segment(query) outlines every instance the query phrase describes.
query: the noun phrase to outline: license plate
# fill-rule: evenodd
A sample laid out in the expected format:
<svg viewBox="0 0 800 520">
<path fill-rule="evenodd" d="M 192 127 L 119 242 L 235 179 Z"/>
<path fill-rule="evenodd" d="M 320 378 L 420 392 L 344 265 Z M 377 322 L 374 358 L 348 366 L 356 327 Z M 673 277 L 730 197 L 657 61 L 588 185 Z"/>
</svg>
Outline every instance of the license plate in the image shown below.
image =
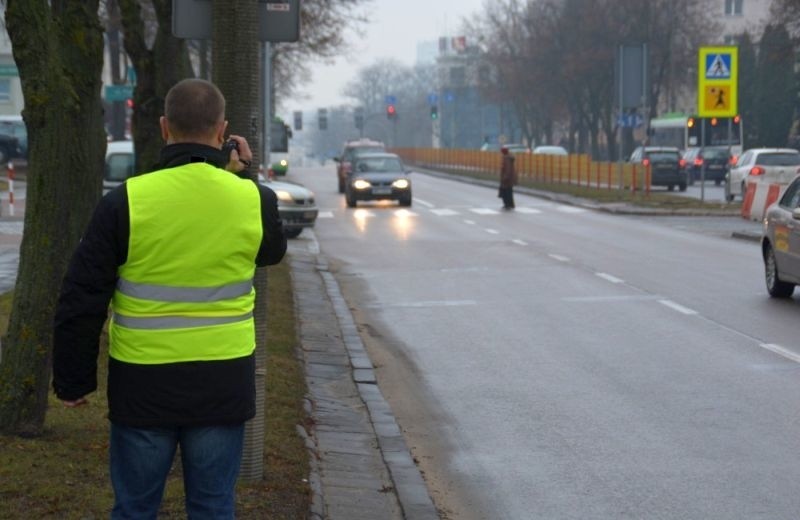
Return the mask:
<svg viewBox="0 0 800 520">
<path fill-rule="evenodd" d="M 315 218 L 315 212 L 310 211 L 308 212 L 304 212 L 303 214 L 303 218 L 307 220 L 309 220 Z"/>
<path fill-rule="evenodd" d="M 707 166 L 712 170 L 717 170 L 722 169 L 722 165 L 712 165 L 714 164 Z"/>
<path fill-rule="evenodd" d="M 391 193 L 391 188 L 385 187 L 377 187 L 372 189 L 373 193 L 373 194 L 380 195 L 392 194 Z"/>
</svg>

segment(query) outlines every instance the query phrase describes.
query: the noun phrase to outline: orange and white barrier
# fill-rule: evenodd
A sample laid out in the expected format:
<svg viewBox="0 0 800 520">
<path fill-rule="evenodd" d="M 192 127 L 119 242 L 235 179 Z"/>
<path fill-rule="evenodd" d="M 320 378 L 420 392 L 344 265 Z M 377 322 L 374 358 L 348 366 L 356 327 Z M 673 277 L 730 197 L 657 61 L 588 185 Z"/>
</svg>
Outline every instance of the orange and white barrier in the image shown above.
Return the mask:
<svg viewBox="0 0 800 520">
<path fill-rule="evenodd" d="M 744 196 L 741 210 L 741 214 L 743 218 L 756 221 L 760 221 L 764 218 L 767 208 L 779 199 L 788 185 L 783 183 L 770 183 L 760 182 L 757 180 L 749 179 L 747 182 L 747 188 Z"/>
</svg>

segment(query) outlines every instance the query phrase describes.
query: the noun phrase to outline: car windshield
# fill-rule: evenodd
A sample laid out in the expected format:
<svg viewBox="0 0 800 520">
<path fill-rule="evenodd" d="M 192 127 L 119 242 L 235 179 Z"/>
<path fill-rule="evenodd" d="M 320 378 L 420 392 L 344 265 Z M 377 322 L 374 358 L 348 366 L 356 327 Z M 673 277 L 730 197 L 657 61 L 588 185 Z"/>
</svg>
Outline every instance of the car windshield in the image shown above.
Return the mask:
<svg viewBox="0 0 800 520">
<path fill-rule="evenodd" d="M 121 153 L 119 154 L 113 154 L 108 157 L 106 169 L 106 180 L 113 181 L 124 181 L 133 175 L 133 154 Z"/>
<path fill-rule="evenodd" d="M 363 172 L 403 172 L 403 168 L 399 159 L 393 157 L 381 158 L 361 158 L 356 165 L 356 171 Z"/>
<path fill-rule="evenodd" d="M 679 161 L 679 153 L 676 151 L 651 151 L 647 152 L 647 156 L 650 160 L 655 162 L 668 161 Z"/>
<path fill-rule="evenodd" d="M 800 153 L 794 153 L 783 152 L 779 153 L 763 153 L 758 156 L 755 163 L 762 166 L 793 166 L 800 165 Z"/>
<path fill-rule="evenodd" d="M 704 158 L 709 159 L 729 159 L 729 153 L 727 149 L 705 149 L 702 154 Z"/>
<path fill-rule="evenodd" d="M 380 146 L 368 146 L 366 147 L 357 147 L 351 149 L 351 153 L 354 157 L 360 155 L 367 153 L 381 152 L 384 151 L 384 147 Z"/>
</svg>

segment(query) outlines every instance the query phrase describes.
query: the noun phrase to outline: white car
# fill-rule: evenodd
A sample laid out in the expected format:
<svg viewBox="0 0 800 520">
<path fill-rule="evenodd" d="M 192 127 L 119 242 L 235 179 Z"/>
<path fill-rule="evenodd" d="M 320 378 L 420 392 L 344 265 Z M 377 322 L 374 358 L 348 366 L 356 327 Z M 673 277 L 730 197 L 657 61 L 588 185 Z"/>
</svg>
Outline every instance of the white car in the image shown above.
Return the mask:
<svg viewBox="0 0 800 520">
<path fill-rule="evenodd" d="M 569 154 L 566 149 L 560 146 L 543 145 L 535 147 L 532 152 L 535 155 L 539 154 L 544 155 L 558 155 L 565 156 Z"/>
<path fill-rule="evenodd" d="M 787 298 L 792 295 L 796 284 L 800 283 L 800 176 L 797 176 L 793 182 L 789 185 L 781 198 L 767 210 L 763 225 L 762 248 L 762 255 L 764 262 L 767 291 L 774 298 Z"/>
<path fill-rule="evenodd" d="M 767 182 L 788 184 L 800 170 L 800 153 L 797 149 L 783 148 L 758 148 L 745 151 L 730 169 L 726 179 L 726 200 L 730 202 L 738 196 L 743 199 L 746 193 L 748 179 L 756 179 Z"/>
<path fill-rule="evenodd" d="M 133 141 L 112 141 L 107 144 L 103 182 L 103 193 L 106 193 L 123 182 L 134 174 L 134 166 Z"/>
</svg>

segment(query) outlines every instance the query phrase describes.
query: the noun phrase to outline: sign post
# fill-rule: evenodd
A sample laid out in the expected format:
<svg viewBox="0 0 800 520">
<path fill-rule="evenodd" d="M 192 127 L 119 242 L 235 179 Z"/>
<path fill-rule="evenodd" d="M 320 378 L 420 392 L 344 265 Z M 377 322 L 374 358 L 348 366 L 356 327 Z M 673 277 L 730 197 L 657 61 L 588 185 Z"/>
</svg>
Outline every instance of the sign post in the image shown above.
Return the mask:
<svg viewBox="0 0 800 520">
<path fill-rule="evenodd" d="M 701 118 L 701 155 L 705 144 L 705 118 L 732 118 L 738 113 L 738 47 L 732 46 L 712 46 L 710 47 L 701 47 L 698 52 L 698 81 L 697 112 Z M 701 168 L 701 201 L 704 200 L 705 160 Z"/>
</svg>

